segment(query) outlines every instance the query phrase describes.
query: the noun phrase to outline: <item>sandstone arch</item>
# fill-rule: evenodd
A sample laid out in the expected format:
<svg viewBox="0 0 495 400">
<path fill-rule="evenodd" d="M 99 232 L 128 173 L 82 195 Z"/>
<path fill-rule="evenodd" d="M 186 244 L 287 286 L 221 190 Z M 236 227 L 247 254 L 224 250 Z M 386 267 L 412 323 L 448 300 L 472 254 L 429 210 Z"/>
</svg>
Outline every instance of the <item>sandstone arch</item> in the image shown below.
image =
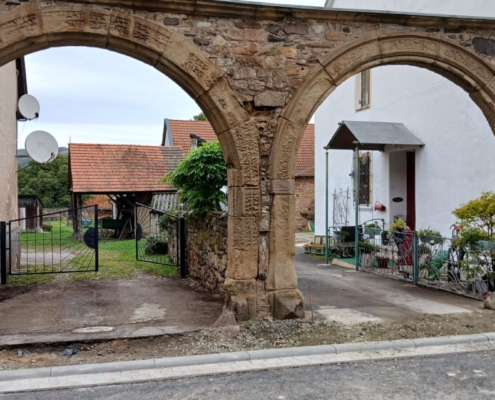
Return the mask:
<svg viewBox="0 0 495 400">
<path fill-rule="evenodd" d="M 252 152 L 256 147 L 252 145 L 253 140 L 257 140 L 257 134 L 249 122 L 250 117 L 243 108 L 222 71 L 211 62 L 200 49 L 185 40 L 182 36 L 148 20 L 118 9 L 110 10 L 87 5 L 42 5 L 37 1 L 32 1 L 0 15 L 0 66 L 20 56 L 52 47 L 67 46 L 86 46 L 104 48 L 127 55 L 142 61 L 158 69 L 176 82 L 197 102 L 207 115 L 222 144 L 227 163 L 237 171 L 238 179 L 242 184 L 258 186 L 258 155 Z M 246 157 L 245 149 L 250 150 Z"/>
<path fill-rule="evenodd" d="M 69 46 L 86 46 L 103 48 L 133 57 L 155 67 L 180 85 L 198 104 L 206 114 L 220 141 L 228 167 L 228 179 L 230 188 L 236 199 L 229 211 L 229 241 L 226 291 L 233 296 L 241 292 L 246 295 L 257 291 L 252 284 L 247 292 L 245 281 L 254 282 L 258 274 L 258 229 L 256 217 L 259 212 L 259 166 L 258 133 L 254 122 L 239 100 L 224 74 L 203 52 L 178 33 L 172 32 L 161 25 L 121 8 L 106 8 L 93 5 L 58 5 L 54 3 L 41 3 L 37 0 L 33 0 L 1 13 L 0 18 L 0 66 L 27 54 L 52 47 Z M 239 289 L 238 281 L 242 281 Z"/>
<path fill-rule="evenodd" d="M 399 64 L 416 66 L 428 69 L 445 77 L 464 89 L 481 109 L 495 134 L 495 67 L 487 63 L 479 56 L 454 42 L 437 35 L 413 34 L 373 34 L 351 42 L 333 52 L 320 62 L 296 93 L 282 114 L 284 118 L 279 127 L 271 155 L 271 165 L 270 174 L 273 179 L 292 179 L 294 175 L 295 156 L 305 127 L 318 107 L 340 84 L 352 76 L 364 70 L 378 66 Z"/>
</svg>

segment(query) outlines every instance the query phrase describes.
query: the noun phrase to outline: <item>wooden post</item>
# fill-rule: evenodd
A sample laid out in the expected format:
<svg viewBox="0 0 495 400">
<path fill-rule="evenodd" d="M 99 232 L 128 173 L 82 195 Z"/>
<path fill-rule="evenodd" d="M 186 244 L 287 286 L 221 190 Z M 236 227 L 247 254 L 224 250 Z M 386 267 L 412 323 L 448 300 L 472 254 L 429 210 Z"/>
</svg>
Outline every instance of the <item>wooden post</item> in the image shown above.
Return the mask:
<svg viewBox="0 0 495 400">
<path fill-rule="evenodd" d="M 73 210 L 72 211 L 73 229 L 74 233 L 73 234 L 74 238 L 78 241 L 82 241 L 82 213 L 80 208 L 82 205 L 82 195 L 74 193 L 72 195 L 72 206 Z"/>
</svg>

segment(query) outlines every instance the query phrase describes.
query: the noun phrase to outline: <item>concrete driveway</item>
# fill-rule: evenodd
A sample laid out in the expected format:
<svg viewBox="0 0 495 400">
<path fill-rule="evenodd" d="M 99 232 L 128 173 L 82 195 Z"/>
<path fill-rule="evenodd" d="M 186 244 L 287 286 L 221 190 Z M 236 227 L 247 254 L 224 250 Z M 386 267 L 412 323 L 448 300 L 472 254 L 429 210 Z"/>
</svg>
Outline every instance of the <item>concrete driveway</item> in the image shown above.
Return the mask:
<svg viewBox="0 0 495 400">
<path fill-rule="evenodd" d="M 223 299 L 192 289 L 186 281 L 175 278 L 166 279 L 144 275 L 139 278 L 131 280 L 101 281 L 57 281 L 45 284 L 20 287 L 6 287 L 0 289 L 0 345 L 5 344 L 64 341 L 130 337 L 141 337 L 181 332 L 211 326 L 222 312 Z"/>
<path fill-rule="evenodd" d="M 315 317 L 347 323 L 381 321 L 386 322 L 399 322 L 425 314 L 444 314 L 467 313 L 479 310 L 484 306 L 482 302 L 437 290 L 419 287 L 412 284 L 364 272 L 357 272 L 353 269 L 323 264 L 324 260 L 310 257 L 304 254 L 303 248 L 296 247 L 296 267 L 299 283 L 299 288 L 303 293 L 305 298 L 306 312 L 310 311 L 308 284 L 311 287 Z"/>
</svg>

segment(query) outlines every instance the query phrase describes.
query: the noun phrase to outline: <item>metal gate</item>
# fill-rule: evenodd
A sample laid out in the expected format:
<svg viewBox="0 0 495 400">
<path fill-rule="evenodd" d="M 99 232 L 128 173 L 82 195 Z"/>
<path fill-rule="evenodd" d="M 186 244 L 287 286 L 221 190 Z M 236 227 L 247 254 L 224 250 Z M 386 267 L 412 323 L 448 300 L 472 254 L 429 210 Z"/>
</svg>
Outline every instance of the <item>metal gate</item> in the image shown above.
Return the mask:
<svg viewBox="0 0 495 400">
<path fill-rule="evenodd" d="M 30 216 L 6 222 L 0 222 L 0 254 L 1 284 L 7 284 L 7 275 L 26 275 L 83 272 L 98 272 L 98 206 L 90 206 L 73 209 L 69 209 L 47 214 Z M 81 237 L 75 239 L 71 216 L 76 216 L 81 227 Z"/>
<path fill-rule="evenodd" d="M 185 259 L 185 222 L 183 218 L 136 202 L 135 211 L 135 228 L 136 250 L 136 259 L 139 261 L 172 266 L 180 267 L 181 277 L 185 277 L 187 273 Z"/>
</svg>

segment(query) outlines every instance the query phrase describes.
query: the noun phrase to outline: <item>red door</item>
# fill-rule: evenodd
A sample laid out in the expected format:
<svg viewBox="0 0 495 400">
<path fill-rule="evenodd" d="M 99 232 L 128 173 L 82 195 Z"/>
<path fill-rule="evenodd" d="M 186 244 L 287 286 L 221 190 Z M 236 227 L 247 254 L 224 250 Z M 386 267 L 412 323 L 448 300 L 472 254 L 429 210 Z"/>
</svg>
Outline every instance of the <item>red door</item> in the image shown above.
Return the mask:
<svg viewBox="0 0 495 400">
<path fill-rule="evenodd" d="M 408 152 L 407 155 L 407 224 L 412 230 L 416 230 L 416 214 L 415 191 L 415 152 Z"/>
</svg>

